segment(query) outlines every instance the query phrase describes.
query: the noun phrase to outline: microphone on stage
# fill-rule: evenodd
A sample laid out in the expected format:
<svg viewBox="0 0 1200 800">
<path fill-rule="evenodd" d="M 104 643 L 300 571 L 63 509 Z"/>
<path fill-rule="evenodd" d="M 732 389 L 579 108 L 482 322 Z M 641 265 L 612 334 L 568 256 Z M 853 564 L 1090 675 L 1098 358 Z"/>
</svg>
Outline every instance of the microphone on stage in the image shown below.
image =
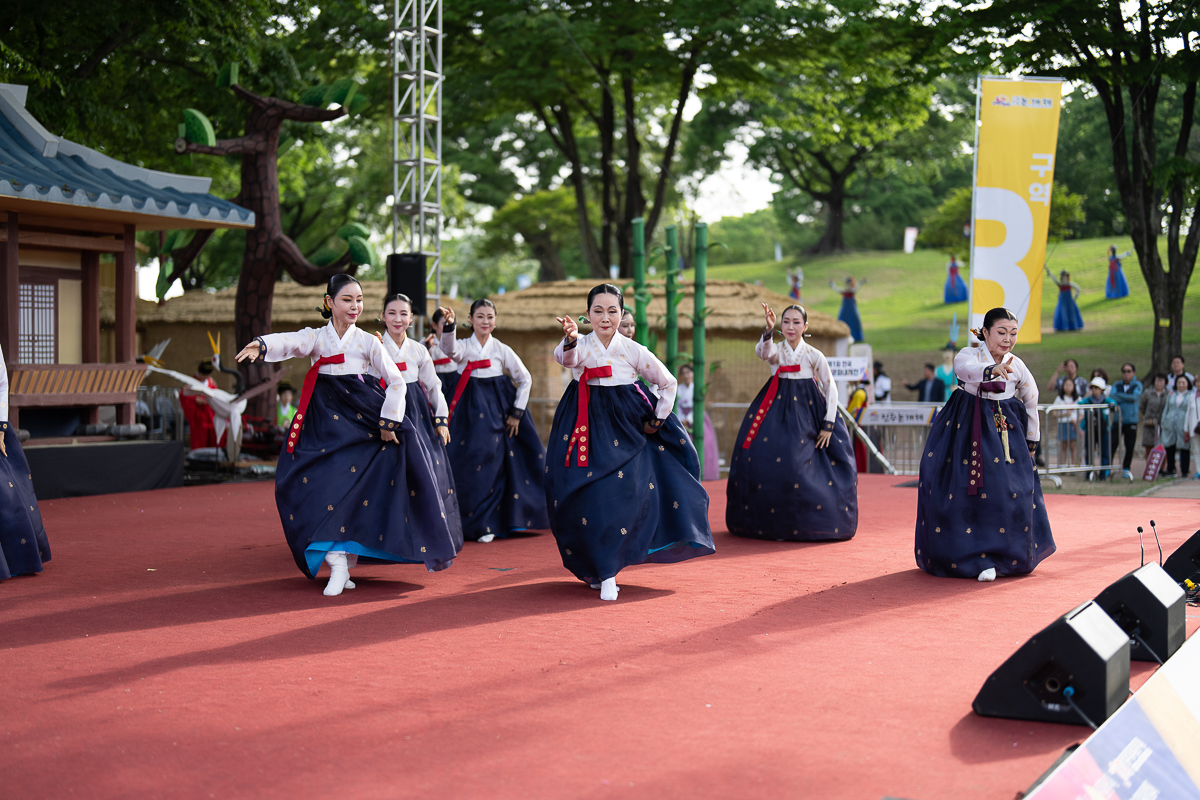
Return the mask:
<svg viewBox="0 0 1200 800">
<path fill-rule="evenodd" d="M 1155 527 L 1155 521 L 1151 518 L 1150 525 L 1155 537 L 1159 552 L 1159 565 L 1162 566 L 1163 560 L 1161 545 Z"/>
<path fill-rule="evenodd" d="M 1139 535 L 1139 546 L 1141 550 L 1141 566 L 1144 566 L 1144 547 L 1142 533 L 1143 535 L 1143 529 L 1141 526 L 1137 526 L 1137 531 Z"/>
</svg>

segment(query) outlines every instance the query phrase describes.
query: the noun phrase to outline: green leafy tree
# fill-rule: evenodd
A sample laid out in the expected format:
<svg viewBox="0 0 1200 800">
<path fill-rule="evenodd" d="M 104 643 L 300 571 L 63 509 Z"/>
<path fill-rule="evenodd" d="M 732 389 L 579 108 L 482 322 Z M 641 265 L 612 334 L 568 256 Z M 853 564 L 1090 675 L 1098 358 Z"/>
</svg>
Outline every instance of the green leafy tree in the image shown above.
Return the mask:
<svg viewBox="0 0 1200 800">
<path fill-rule="evenodd" d="M 1196 5 L 1142 0 L 1120 5 L 1094 0 L 1049 3 L 1013 0 L 982 6 L 960 2 L 943 2 L 925 24 L 944 38 L 946 43 L 989 67 L 1062 77 L 1091 86 L 1104 110 L 1110 144 L 1108 157 L 1128 228 L 1151 299 L 1155 317 L 1152 360 L 1154 369 L 1164 370 L 1171 355 L 1181 351 L 1184 300 L 1200 247 L 1200 225 L 1194 224 L 1200 193 L 1196 191 L 1200 160 L 1192 147 L 1200 62 L 1194 42 L 1200 23 Z M 1179 112 L 1164 119 L 1159 111 L 1174 91 L 1178 90 Z M 1161 257 L 1158 241 L 1166 233 L 1166 264 Z"/>
<path fill-rule="evenodd" d="M 955 190 L 936 210 L 929 214 L 918 236 L 918 244 L 960 256 L 965 263 L 969 257 L 969 238 L 964 234 L 971 222 L 972 204 L 972 188 L 968 186 Z M 1055 182 L 1052 188 L 1048 232 L 1049 239 L 1056 241 L 1077 237 L 1086 220 L 1083 196 L 1072 193 L 1065 187 Z"/>
<path fill-rule="evenodd" d="M 881 168 L 886 148 L 904 134 L 920 128 L 928 117 L 933 94 L 932 86 L 919 80 L 906 68 L 911 54 L 895 45 L 882 31 L 858 29 L 859 41 L 764 71 L 765 82 L 748 86 L 743 93 L 748 118 L 757 121 L 749 149 L 751 163 L 770 169 L 786 185 L 814 202 L 823 225 L 822 236 L 807 249 L 810 254 L 846 251 L 844 232 L 848 203 L 865 200 L 872 179 Z"/>
<path fill-rule="evenodd" d="M 487 255 L 513 255 L 522 252 L 522 244 L 539 264 L 538 281 L 564 280 L 568 275 L 561 255 L 567 246 L 577 243 L 579 238 L 575 215 L 574 198 L 569 188 L 559 188 L 514 198 L 498 209 L 483 227 L 486 237 L 482 250 Z"/>
<path fill-rule="evenodd" d="M 738 4 L 704 0 L 648 0 L 614 6 L 574 0 L 562 0 L 517 6 L 506 0 L 475 0 L 446 7 L 446 29 L 456 45 L 449 54 L 448 104 L 452 130 L 477 129 L 495 118 L 538 123 L 537 134 L 549 140 L 575 199 L 576 220 L 586 264 L 594 277 L 607 277 L 609 264 L 619 263 L 624 275 L 631 270 L 630 220 L 644 216 L 648 241 L 671 204 L 672 185 L 677 179 L 686 104 L 701 73 L 717 78 L 746 71 L 769 51 L 778 48 L 794 15 L 771 0 L 751 0 Z"/>
</svg>

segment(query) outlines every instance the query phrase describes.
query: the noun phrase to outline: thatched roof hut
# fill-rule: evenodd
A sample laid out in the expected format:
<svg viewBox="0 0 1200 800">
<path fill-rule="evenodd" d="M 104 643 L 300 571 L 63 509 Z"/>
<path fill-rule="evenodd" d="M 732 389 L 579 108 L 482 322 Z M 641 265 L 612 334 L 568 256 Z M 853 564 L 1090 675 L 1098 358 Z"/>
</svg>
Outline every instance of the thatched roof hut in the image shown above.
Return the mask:
<svg viewBox="0 0 1200 800">
<path fill-rule="evenodd" d="M 584 314 L 587 291 L 595 284 L 583 280 L 539 283 L 528 289 L 492 297 L 498 313 L 497 337 L 515 349 L 534 376 L 531 410 L 541 433 L 545 436 L 555 406 L 569 380 L 569 374 L 554 362 L 553 351 L 562 333 L 555 316 Z M 752 350 L 763 328 L 762 302 L 779 312 L 793 301 L 760 286 L 736 281 L 712 281 L 708 283 L 707 355 L 710 366 L 717 365 L 709 390 L 709 402 L 742 403 L 750 401 L 769 375 L 769 368 L 755 357 Z M 189 373 L 212 354 L 205 333 L 221 334 L 222 359 L 229 366 L 242 343 L 233 342 L 235 288 L 214 292 L 190 292 L 161 304 L 138 300 L 139 353 L 163 339 L 172 338 L 164 359 L 176 370 Z M 325 324 L 318 312 L 324 288 L 282 282 L 276 284 L 272 320 L 275 330 L 284 331 Z M 809 310 L 809 343 L 828 355 L 836 355 L 839 344 L 849 343 L 848 326 L 820 312 Z M 381 281 L 363 282 L 366 310 L 363 329 L 383 330 L 373 322 L 380 312 L 387 285 Z M 686 299 L 679 305 L 680 351 L 691 351 L 692 283 L 680 283 Z M 665 320 L 666 302 L 662 287 L 652 287 L 648 318 L 652 329 L 661 331 Z M 309 364 L 305 359 L 289 362 L 287 380 L 299 387 Z M 442 297 L 442 304 L 454 309 L 460 323 L 467 322 L 467 303 Z M 102 296 L 102 323 L 111 324 L 112 294 Z M 231 388 L 229 377 L 217 377 L 223 388 Z M 657 348 L 661 356 L 663 347 L 661 332 Z M 713 418 L 723 430 L 726 420 Z M 740 417 L 735 413 L 728 424 L 735 424 Z M 153 376 L 148 382 L 162 382 Z"/>
<path fill-rule="evenodd" d="M 491 298 L 497 307 L 501 337 L 504 330 L 521 332 L 546 331 L 562 331 L 554 318 L 568 313 L 577 315 L 585 312 L 587 293 L 594 284 L 590 281 L 556 281 L 536 284 L 528 289 Z M 763 330 L 763 303 L 770 305 L 778 313 L 794 301 L 764 287 L 739 281 L 716 280 L 706 283 L 707 302 L 710 312 L 707 321 L 707 334 L 720 337 L 759 333 Z M 835 341 L 849 335 L 849 328 L 844 323 L 823 313 L 809 310 L 809 333 L 813 339 Z M 665 321 L 666 308 L 665 291 L 660 285 L 651 288 L 652 298 L 646 313 L 652 327 L 661 328 Z M 687 316 L 693 309 L 693 282 L 681 282 L 680 291 L 686 296 L 679 307 L 679 330 L 690 334 L 692 323 Z"/>
</svg>

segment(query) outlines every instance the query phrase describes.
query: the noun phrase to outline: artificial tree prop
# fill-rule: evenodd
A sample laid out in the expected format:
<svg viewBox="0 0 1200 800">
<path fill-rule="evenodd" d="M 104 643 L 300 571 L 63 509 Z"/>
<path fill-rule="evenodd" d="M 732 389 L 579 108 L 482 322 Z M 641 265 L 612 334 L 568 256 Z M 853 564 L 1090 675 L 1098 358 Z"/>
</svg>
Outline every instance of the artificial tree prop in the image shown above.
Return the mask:
<svg viewBox="0 0 1200 800">
<path fill-rule="evenodd" d="M 356 93 L 357 83 L 350 79 L 308 88 L 301 94 L 299 103 L 254 94 L 238 84 L 237 64 L 226 65 L 220 73 L 217 86 L 227 87 L 249 106 L 243 137 L 217 140 L 209 120 L 196 109 L 186 109 L 174 150 L 179 154 L 195 153 L 219 156 L 241 155 L 241 191 L 232 201 L 255 212 L 255 227 L 247 232 L 243 263 L 235 303 L 235 333 L 237 342 L 243 344 L 270 332 L 274 285 L 282 269 L 301 285 L 322 285 L 336 272 L 354 273 L 359 265 L 375 265 L 379 259 L 367 242 L 369 230 L 354 222 L 340 228 L 337 235 L 348 243 L 348 249 L 338 257 L 322 250 L 310 261 L 282 230 L 278 182 L 278 163 L 281 128 L 286 121 L 318 123 L 335 120 L 361 110 L 368 102 Z M 199 231 L 185 247 L 173 232 L 161 249 L 171 254 L 170 267 L 164 264 L 157 286 L 160 300 L 173 282 L 187 271 L 212 235 L 212 230 Z M 271 367 L 261 360 L 240 365 L 251 388 L 271 378 Z M 271 402 L 261 394 L 255 401 L 254 414 L 265 415 Z"/>
</svg>

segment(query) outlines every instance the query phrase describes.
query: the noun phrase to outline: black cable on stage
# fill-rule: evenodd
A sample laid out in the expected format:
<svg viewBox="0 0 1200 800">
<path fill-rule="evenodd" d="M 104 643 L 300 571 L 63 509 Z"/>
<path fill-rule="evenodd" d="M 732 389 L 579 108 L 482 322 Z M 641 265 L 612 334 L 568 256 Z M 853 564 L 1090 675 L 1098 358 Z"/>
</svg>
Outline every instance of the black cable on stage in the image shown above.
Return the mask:
<svg viewBox="0 0 1200 800">
<path fill-rule="evenodd" d="M 1139 629 L 1135 629 L 1130 635 L 1158 662 L 1160 666 L 1164 664 L 1163 661 L 1140 635 Z"/>
</svg>

